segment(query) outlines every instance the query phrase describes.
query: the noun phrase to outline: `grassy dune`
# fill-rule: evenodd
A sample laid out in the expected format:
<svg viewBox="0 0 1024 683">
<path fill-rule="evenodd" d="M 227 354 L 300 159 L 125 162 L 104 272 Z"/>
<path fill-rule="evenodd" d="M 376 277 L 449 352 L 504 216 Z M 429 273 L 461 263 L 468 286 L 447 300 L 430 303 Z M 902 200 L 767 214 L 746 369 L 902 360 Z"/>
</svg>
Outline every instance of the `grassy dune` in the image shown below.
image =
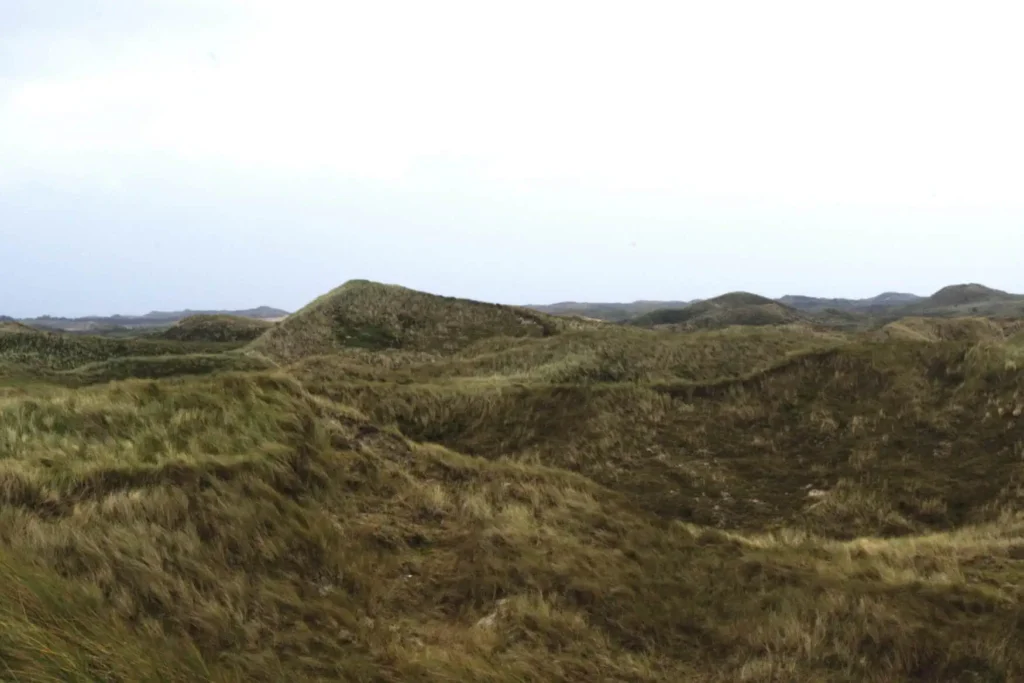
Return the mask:
<svg viewBox="0 0 1024 683">
<path fill-rule="evenodd" d="M 793 325 L 679 333 L 517 316 L 518 312 L 359 283 L 283 321 L 243 351 L 199 352 L 185 342 L 160 355 L 9 353 L 35 380 L 0 383 L 0 678 L 19 681 L 749 681 L 1015 681 L 1024 674 L 1024 400 L 1020 332 L 1004 326 L 1002 335 L 911 337 L 831 333 Z M 383 331 L 398 344 L 361 344 Z"/>
<path fill-rule="evenodd" d="M 352 281 L 323 296 L 289 317 L 255 342 L 253 348 L 274 358 L 289 361 L 355 347 L 372 350 L 399 349 L 418 351 L 453 352 L 479 340 L 497 336 L 518 337 L 541 337 L 556 334 L 566 329 L 596 325 L 579 319 L 554 317 L 527 309 L 431 295 L 396 286 L 360 281 Z"/>
<path fill-rule="evenodd" d="M 676 518 L 722 527 L 758 530 L 786 526 L 841 537 L 863 534 L 901 534 L 951 528 L 1002 513 L 996 502 L 1011 494 L 1003 489 L 1021 473 L 1024 381 L 1003 349 L 895 342 L 887 344 L 861 343 L 800 354 L 732 379 L 574 382 L 525 381 L 520 373 L 510 380 L 497 376 L 399 384 L 345 379 L 347 373 L 331 374 L 323 364 L 292 369 L 312 391 L 361 409 L 379 423 L 394 426 L 408 436 L 488 458 L 517 457 L 578 471 L 603 484 L 635 495 L 636 505 Z M 809 491 L 829 494 L 822 499 L 808 499 Z M 617 371 L 605 370 L 594 374 L 606 377 Z"/>
<path fill-rule="evenodd" d="M 273 327 L 274 323 L 259 319 L 228 315 L 198 314 L 184 318 L 159 334 L 160 338 L 178 341 L 209 342 L 251 342 Z"/>
</svg>

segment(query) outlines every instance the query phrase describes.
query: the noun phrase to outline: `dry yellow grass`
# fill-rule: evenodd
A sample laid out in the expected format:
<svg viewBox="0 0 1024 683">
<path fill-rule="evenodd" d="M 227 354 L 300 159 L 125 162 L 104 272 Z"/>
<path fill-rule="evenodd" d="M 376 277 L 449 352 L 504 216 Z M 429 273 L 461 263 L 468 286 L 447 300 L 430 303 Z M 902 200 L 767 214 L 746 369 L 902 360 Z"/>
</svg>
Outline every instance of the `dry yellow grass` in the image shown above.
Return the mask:
<svg viewBox="0 0 1024 683">
<path fill-rule="evenodd" d="M 613 326 L 533 335 L 472 322 L 454 345 L 426 343 L 441 327 L 407 334 L 408 347 L 386 350 L 285 345 L 277 367 L 231 354 L 94 360 L 93 346 L 42 364 L 62 372 L 0 377 L 0 676 L 17 681 L 708 681 L 1024 681 L 1024 515 L 1024 375 L 1016 368 L 1019 340 L 875 341 L 791 327 L 671 334 Z"/>
</svg>

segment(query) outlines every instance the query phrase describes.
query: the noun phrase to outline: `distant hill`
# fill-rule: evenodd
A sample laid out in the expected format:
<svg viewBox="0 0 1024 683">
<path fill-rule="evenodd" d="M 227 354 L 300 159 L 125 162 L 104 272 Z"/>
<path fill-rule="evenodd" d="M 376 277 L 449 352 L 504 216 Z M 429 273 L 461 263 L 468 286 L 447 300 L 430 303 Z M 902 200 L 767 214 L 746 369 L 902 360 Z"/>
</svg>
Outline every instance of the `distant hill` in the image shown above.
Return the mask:
<svg viewBox="0 0 1024 683">
<path fill-rule="evenodd" d="M 754 306 L 759 305 L 770 305 L 776 302 L 766 297 L 752 293 L 740 291 L 734 291 L 704 301 L 703 303 L 707 303 L 722 307 Z"/>
<path fill-rule="evenodd" d="M 661 309 L 677 309 L 686 307 L 695 301 L 659 301 L 640 300 L 628 303 L 605 303 L 563 302 L 547 305 L 527 305 L 526 308 L 551 315 L 575 315 L 613 322 L 621 322 L 649 312 Z"/>
<path fill-rule="evenodd" d="M 595 324 L 578 319 L 553 317 L 529 309 L 435 295 L 392 285 L 355 279 L 322 296 L 278 324 L 254 342 L 250 348 L 284 362 L 329 353 L 346 347 L 451 352 L 488 337 L 541 337 L 553 335 L 571 327 L 587 327 Z"/>
<path fill-rule="evenodd" d="M 819 313 L 829 311 L 838 312 L 875 313 L 925 300 L 924 297 L 909 293 L 885 292 L 874 297 L 862 299 L 816 297 L 803 295 L 787 295 L 774 300 L 757 295 L 748 295 L 759 298 L 759 302 L 747 301 L 753 305 L 764 305 L 770 301 L 802 312 Z M 681 309 L 706 300 L 694 299 L 688 301 L 684 300 L 666 301 L 642 300 L 626 303 L 614 303 L 562 302 L 546 305 L 529 305 L 528 308 L 553 315 L 577 315 L 617 322 L 624 322 L 655 311 L 675 309 Z"/>
<path fill-rule="evenodd" d="M 1024 296 L 1010 293 L 975 283 L 969 283 L 944 287 L 927 298 L 907 306 L 895 309 L 894 312 L 902 316 L 953 317 L 1018 317 L 1024 315 Z"/>
<path fill-rule="evenodd" d="M 773 300 L 755 294 L 736 292 L 707 300 L 679 301 L 637 301 L 629 303 L 604 303 L 564 302 L 548 305 L 530 305 L 531 309 L 555 315 L 576 315 L 616 322 L 628 322 L 645 326 L 656 325 L 695 325 L 698 318 L 704 323 L 719 325 L 731 320 L 740 321 L 731 324 L 750 324 L 744 321 L 760 321 L 755 324 L 772 324 L 769 320 L 786 321 L 792 319 L 796 313 L 809 314 L 808 320 L 830 326 L 850 326 L 861 327 L 871 324 L 871 320 L 889 322 L 910 316 L 937 317 L 1018 317 L 1024 315 L 1024 295 L 1014 294 L 975 283 L 946 286 L 927 298 L 913 293 L 889 291 L 865 299 L 816 297 L 805 295 L 786 295 Z M 766 307 L 759 310 L 737 310 L 736 305 Z M 723 316 L 722 306 L 729 308 L 729 316 Z M 770 308 L 771 303 L 783 308 Z M 707 304 L 703 307 L 693 308 L 699 304 Z"/>
<path fill-rule="evenodd" d="M 287 311 L 266 306 L 236 311 L 212 310 L 153 311 L 144 315 L 134 316 L 117 315 L 109 316 L 88 316 L 76 318 L 56 317 L 46 315 L 34 318 L 21 319 L 22 322 L 38 328 L 76 332 L 98 332 L 112 329 L 153 328 L 169 326 L 185 318 L 196 315 L 217 316 L 225 315 L 229 316 L 265 320 L 276 320 L 288 315 Z"/>
<path fill-rule="evenodd" d="M 745 292 L 733 292 L 676 309 L 660 309 L 638 316 L 630 321 L 630 325 L 646 327 L 662 327 L 666 326 L 681 327 L 688 329 L 704 329 L 743 325 L 756 326 L 785 324 L 803 321 L 808 319 L 798 311 L 762 296 Z"/>
<path fill-rule="evenodd" d="M 1014 294 L 975 283 L 946 286 L 928 297 L 921 297 L 914 294 L 895 292 L 887 292 L 868 299 L 831 299 L 792 295 L 781 297 L 778 301 L 801 311 L 818 313 L 830 309 L 837 311 L 859 312 L 882 316 L 889 320 L 909 316 L 937 316 L 944 317 L 983 316 L 1018 316 L 1024 314 L 1024 296 Z"/>
<path fill-rule="evenodd" d="M 256 308 L 230 311 L 224 310 L 196 310 L 186 309 L 182 311 L 153 311 L 141 317 L 145 319 L 165 321 L 170 320 L 179 320 L 189 316 L 204 315 L 225 315 L 238 317 L 262 319 L 279 318 L 287 316 L 289 312 L 268 306 L 261 306 Z M 117 318 L 121 316 L 113 316 Z"/>
<path fill-rule="evenodd" d="M 910 293 L 890 292 L 886 292 L 869 299 L 863 300 L 863 304 L 867 307 L 878 306 L 889 306 L 904 305 L 918 301 L 922 298 L 915 294 Z"/>
<path fill-rule="evenodd" d="M 788 295 L 778 298 L 778 302 L 801 311 L 818 312 L 830 309 L 838 311 L 867 311 L 878 310 L 908 305 L 923 300 L 923 297 L 910 293 L 886 292 L 874 297 L 863 299 L 833 298 L 822 298 L 800 295 Z"/>
<path fill-rule="evenodd" d="M 969 283 L 944 287 L 926 299 L 928 304 L 934 306 L 956 306 L 968 304 L 988 303 L 1001 301 L 1005 301 L 1024 298 L 1004 291 L 991 288 L 975 283 Z"/>
</svg>

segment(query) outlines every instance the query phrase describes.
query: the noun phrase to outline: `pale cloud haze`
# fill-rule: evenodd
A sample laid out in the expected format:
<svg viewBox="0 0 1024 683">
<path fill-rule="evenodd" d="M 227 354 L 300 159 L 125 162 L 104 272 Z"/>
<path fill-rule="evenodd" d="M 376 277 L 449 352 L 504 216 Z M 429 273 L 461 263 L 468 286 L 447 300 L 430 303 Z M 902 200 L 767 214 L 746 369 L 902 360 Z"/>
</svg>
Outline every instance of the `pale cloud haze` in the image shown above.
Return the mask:
<svg viewBox="0 0 1024 683">
<path fill-rule="evenodd" d="M 768 295 L 870 296 L 889 289 L 927 294 L 946 284 L 973 281 L 1024 293 L 1024 90 L 1018 86 L 1024 46 L 1019 36 L 1024 10 L 1018 3 L 856 2 L 323 2 L 0 0 L 0 315 L 132 313 L 181 308 L 243 308 L 264 304 L 292 309 L 350 278 L 370 278 L 440 293 L 511 303 L 575 300 L 691 299 L 743 288 Z"/>
</svg>

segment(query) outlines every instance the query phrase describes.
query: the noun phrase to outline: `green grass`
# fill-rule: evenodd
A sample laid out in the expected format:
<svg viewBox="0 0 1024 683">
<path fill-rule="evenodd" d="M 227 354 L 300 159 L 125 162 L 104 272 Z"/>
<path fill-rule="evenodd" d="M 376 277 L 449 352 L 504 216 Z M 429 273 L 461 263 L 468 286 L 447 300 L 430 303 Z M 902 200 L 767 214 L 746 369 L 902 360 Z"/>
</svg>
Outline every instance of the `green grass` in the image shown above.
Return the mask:
<svg viewBox="0 0 1024 683">
<path fill-rule="evenodd" d="M 696 332 L 659 332 L 622 326 L 511 322 L 510 312 L 360 284 L 301 313 L 296 329 L 282 323 L 243 352 L 195 353 L 191 344 L 167 341 L 178 352 L 141 357 L 130 352 L 84 363 L 52 340 L 26 364 L 0 363 L 0 508 L 0 679 L 19 681 L 672 681 L 1012 681 L 1024 679 L 1024 498 L 1024 373 L 1017 369 L 1023 344 L 1007 322 L 1001 336 L 916 339 L 818 331 L 806 326 L 742 327 Z M 402 343 L 383 350 L 317 336 L 341 318 L 360 330 L 382 329 Z M 408 330 L 396 321 L 400 313 L 416 320 Z"/>
</svg>

